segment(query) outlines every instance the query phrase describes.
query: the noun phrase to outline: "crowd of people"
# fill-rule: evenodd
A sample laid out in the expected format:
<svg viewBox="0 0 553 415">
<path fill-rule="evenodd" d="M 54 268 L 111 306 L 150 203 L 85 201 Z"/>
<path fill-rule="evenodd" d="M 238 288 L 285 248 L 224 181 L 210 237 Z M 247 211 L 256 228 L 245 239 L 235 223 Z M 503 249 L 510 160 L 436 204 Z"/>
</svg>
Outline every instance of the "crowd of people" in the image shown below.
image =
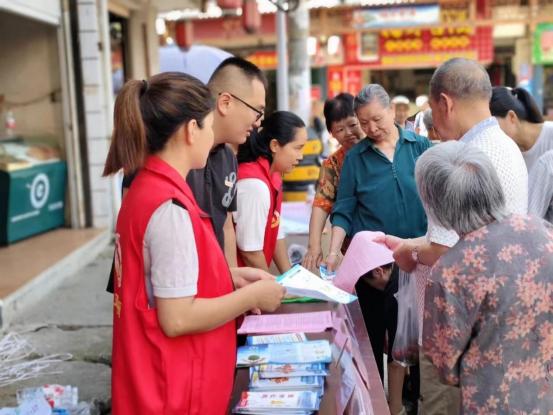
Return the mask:
<svg viewBox="0 0 553 415">
<path fill-rule="evenodd" d="M 327 130 L 341 146 L 323 162 L 309 225 L 309 245 L 302 265 L 315 271 L 323 263 L 329 272 L 335 270 L 352 237 L 361 230 L 384 232 L 379 241 L 394 251 L 395 262 L 369 271 L 355 286 L 380 375 L 384 378 L 384 355 L 388 344 L 387 363 L 389 408 L 393 415 L 416 411 L 423 414 L 492 413 L 548 414 L 553 410 L 553 229 L 548 222 L 553 216 L 553 123 L 545 122 L 530 94 L 521 88 L 492 87 L 487 71 L 475 61 L 454 58 L 436 69 L 429 86 L 429 95 L 416 98 L 419 113 L 410 121 L 408 97 L 390 95 L 380 84 L 365 85 L 355 97 L 344 92 L 325 102 L 324 115 Z M 269 272 L 272 263 L 282 273 L 291 267 L 281 226 L 282 176 L 300 163 L 308 132 L 303 121 L 290 111 L 265 114 L 266 78 L 252 63 L 233 57 L 222 62 L 206 85 L 183 73 L 162 73 L 147 80 L 127 82 L 116 99 L 113 138 L 103 174 L 125 173 L 124 196 L 116 228 L 116 247 L 109 289 L 114 293 L 112 400 L 114 413 L 222 414 L 227 412 L 233 382 L 236 350 L 236 318 L 247 312 L 274 311 L 286 293 Z M 393 361 L 389 351 L 396 335 L 398 277 L 400 269 L 416 279 L 420 327 L 419 364 L 407 369 Z M 329 247 L 323 251 L 323 232 L 328 219 L 331 224 Z"/>
</svg>

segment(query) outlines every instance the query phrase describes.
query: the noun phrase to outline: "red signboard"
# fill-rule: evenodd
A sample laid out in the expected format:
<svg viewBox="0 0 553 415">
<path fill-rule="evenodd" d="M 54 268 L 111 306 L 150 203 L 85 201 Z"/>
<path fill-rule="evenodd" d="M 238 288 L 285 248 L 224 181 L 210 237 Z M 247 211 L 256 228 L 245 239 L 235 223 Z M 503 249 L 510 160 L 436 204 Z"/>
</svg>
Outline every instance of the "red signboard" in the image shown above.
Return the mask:
<svg viewBox="0 0 553 415">
<path fill-rule="evenodd" d="M 362 87 L 362 73 L 360 69 L 346 68 L 345 69 L 345 74 L 344 78 L 345 82 L 345 91 L 355 96 L 358 94 Z"/>
<path fill-rule="evenodd" d="M 463 57 L 477 60 L 483 63 L 490 63 L 493 58 L 492 27 L 459 27 L 455 28 L 409 29 L 391 29 L 379 31 L 376 50 L 366 51 L 359 42 L 359 35 L 346 35 L 344 41 L 346 48 L 346 64 L 361 64 L 366 67 L 383 68 L 392 68 L 435 67 L 453 57 Z M 368 54 L 373 55 L 374 59 L 365 59 Z M 370 41 L 364 43 L 370 45 Z"/>
<path fill-rule="evenodd" d="M 328 88 L 327 94 L 329 99 L 334 98 L 338 94 L 344 91 L 344 72 L 343 67 L 339 66 L 340 67 L 328 67 L 327 74 L 327 78 Z"/>
<path fill-rule="evenodd" d="M 225 17 L 210 19 L 192 21 L 193 27 L 194 41 L 198 43 L 208 43 L 213 39 L 219 39 L 238 40 L 248 38 L 249 35 L 244 28 L 241 17 L 233 17 L 225 16 Z M 276 27 L 274 14 L 263 14 L 261 17 L 261 24 L 258 33 L 261 35 L 272 35 L 276 34 L 275 25 Z"/>
<path fill-rule="evenodd" d="M 318 101 L 322 100 L 322 89 L 320 85 L 312 85 L 311 88 L 311 94 L 310 92 L 311 98 L 312 100 L 316 100 Z"/>
<path fill-rule="evenodd" d="M 357 68 L 345 66 L 335 66 L 331 67 L 328 67 L 327 74 L 328 89 L 327 94 L 329 99 L 334 97 L 341 92 L 347 92 L 353 95 L 357 95 L 362 87 L 362 73 L 360 68 Z"/>
<path fill-rule="evenodd" d="M 267 70 L 271 70 L 276 69 L 278 60 L 276 51 L 260 51 L 252 54 L 246 57 L 245 59 L 251 62 L 257 66 L 261 69 Z"/>
</svg>

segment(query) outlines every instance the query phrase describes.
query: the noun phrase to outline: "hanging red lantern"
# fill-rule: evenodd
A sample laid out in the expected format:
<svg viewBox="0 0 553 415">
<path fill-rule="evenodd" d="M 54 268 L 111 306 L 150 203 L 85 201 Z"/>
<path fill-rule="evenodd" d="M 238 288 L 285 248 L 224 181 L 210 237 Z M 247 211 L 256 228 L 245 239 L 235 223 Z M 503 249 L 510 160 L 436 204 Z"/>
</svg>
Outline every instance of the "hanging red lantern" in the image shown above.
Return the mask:
<svg viewBox="0 0 553 415">
<path fill-rule="evenodd" d="M 187 21 L 178 21 L 175 25 L 175 41 L 177 45 L 181 48 L 188 49 L 192 45 L 193 41 L 193 26 L 191 21 L 185 20 Z"/>
<path fill-rule="evenodd" d="M 240 8 L 242 5 L 242 0 L 217 0 L 217 5 L 222 9 L 233 9 Z"/>
<path fill-rule="evenodd" d="M 244 30 L 248 33 L 255 33 L 260 29 L 261 25 L 261 15 L 258 9 L 256 0 L 244 0 L 242 8 L 242 23 Z"/>
</svg>

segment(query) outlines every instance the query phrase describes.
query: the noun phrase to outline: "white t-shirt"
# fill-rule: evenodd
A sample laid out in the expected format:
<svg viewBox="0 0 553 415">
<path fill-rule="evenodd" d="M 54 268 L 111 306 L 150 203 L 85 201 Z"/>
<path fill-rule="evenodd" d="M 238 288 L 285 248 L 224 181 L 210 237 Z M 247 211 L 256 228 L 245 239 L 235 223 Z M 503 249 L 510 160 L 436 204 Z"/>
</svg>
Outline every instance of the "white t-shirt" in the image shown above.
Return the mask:
<svg viewBox="0 0 553 415">
<path fill-rule="evenodd" d="M 499 178 L 505 196 L 507 213 L 528 214 L 528 174 L 524 159 L 517 145 L 502 130 L 494 117 L 490 117 L 470 129 L 460 140 L 468 145 L 475 146 L 486 154 L 492 163 Z M 427 238 L 432 242 L 451 247 L 455 245 L 460 237 L 453 231 L 445 229 L 438 225 L 429 217 Z"/>
<path fill-rule="evenodd" d="M 143 249 L 145 278 L 150 307 L 155 307 L 154 297 L 165 298 L 176 298 L 193 296 L 197 294 L 197 285 L 199 270 L 198 257 L 191 220 L 188 211 L 169 200 L 156 209 L 150 219 L 145 232 Z"/>
<path fill-rule="evenodd" d="M 529 213 L 545 219 L 553 224 L 553 149 L 540 156 L 530 172 L 529 177 Z"/>
<path fill-rule="evenodd" d="M 553 149 L 553 122 L 548 121 L 543 124 L 542 130 L 535 143 L 528 151 L 522 153 L 527 166 L 528 171 L 530 172 L 532 168 L 539 158 L 546 152 Z"/>
<path fill-rule="evenodd" d="M 265 231 L 270 208 L 270 190 L 262 180 L 253 178 L 239 180 L 237 183 L 237 210 L 233 214 L 233 219 L 235 223 L 237 245 L 240 250 L 245 252 L 262 251 L 264 244 Z M 282 226 L 279 226 L 278 239 L 285 239 L 285 234 Z"/>
<path fill-rule="evenodd" d="M 428 132 L 425 124 L 423 120 L 424 116 L 424 111 L 419 111 L 416 115 L 414 123 L 415 131 L 416 132 L 418 128 L 419 130 L 418 134 L 426 137 L 428 136 Z"/>
</svg>

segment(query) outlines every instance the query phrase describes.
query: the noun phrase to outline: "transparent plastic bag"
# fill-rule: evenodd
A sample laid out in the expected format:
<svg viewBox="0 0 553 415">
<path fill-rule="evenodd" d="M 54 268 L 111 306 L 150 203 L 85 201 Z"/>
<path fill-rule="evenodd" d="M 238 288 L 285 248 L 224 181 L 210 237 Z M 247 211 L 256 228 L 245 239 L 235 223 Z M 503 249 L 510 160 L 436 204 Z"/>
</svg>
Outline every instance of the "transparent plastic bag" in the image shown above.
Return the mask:
<svg viewBox="0 0 553 415">
<path fill-rule="evenodd" d="M 398 290 L 395 295 L 398 303 L 398 313 L 397 328 L 394 343 L 392 349 L 392 357 L 395 361 L 404 366 L 410 366 L 418 364 L 419 347 L 418 349 L 419 328 L 417 298 L 417 289 L 415 276 L 400 270 L 398 284 Z"/>
</svg>

